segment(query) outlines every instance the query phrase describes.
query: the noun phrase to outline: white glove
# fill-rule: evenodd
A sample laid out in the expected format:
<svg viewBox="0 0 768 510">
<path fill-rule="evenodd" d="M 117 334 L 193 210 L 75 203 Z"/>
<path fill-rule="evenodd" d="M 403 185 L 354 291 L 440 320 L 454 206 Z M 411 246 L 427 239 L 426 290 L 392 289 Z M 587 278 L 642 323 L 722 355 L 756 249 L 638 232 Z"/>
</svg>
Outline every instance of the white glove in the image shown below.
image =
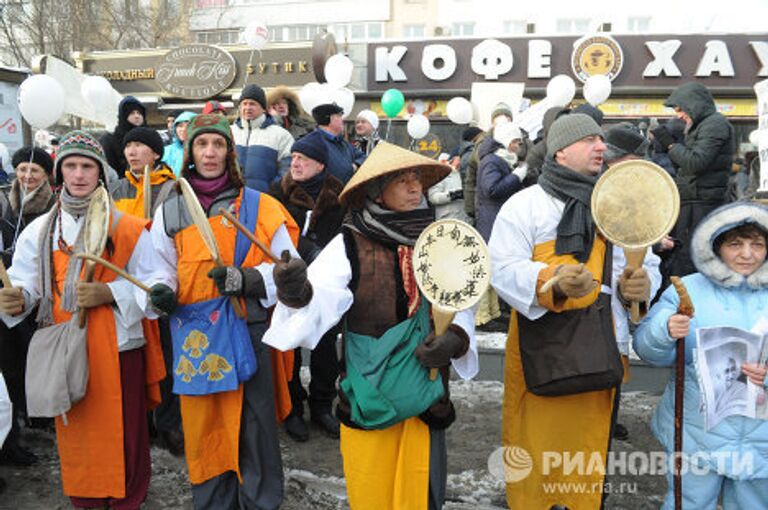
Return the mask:
<svg viewBox="0 0 768 510">
<path fill-rule="evenodd" d="M 524 162 L 515 168 L 512 172 L 512 173 L 518 177 L 521 182 L 524 180 L 527 175 L 528 171 L 528 167 L 526 163 Z"/>
</svg>

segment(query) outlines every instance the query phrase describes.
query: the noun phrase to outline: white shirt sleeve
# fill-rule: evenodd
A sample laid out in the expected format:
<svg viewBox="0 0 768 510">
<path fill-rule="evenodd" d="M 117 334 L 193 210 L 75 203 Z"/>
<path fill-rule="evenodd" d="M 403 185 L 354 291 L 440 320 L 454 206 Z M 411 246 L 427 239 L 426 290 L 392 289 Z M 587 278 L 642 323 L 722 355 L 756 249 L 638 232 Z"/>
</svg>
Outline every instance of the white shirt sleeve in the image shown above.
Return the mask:
<svg viewBox="0 0 768 510">
<path fill-rule="evenodd" d="M 10 329 L 23 321 L 33 310 L 40 298 L 40 293 L 38 277 L 38 268 L 40 252 L 39 239 L 39 233 L 44 223 L 42 218 L 47 218 L 47 214 L 39 217 L 24 229 L 20 234 L 17 240 L 11 266 L 7 271 L 13 287 L 21 287 L 24 291 L 25 303 L 24 310 L 21 314 L 13 316 L 0 313 L 0 317 Z"/>
<path fill-rule="evenodd" d="M 276 287 L 274 283 L 273 274 L 274 263 L 270 261 L 262 263 L 254 267 L 261 273 L 266 291 L 266 298 L 260 300 L 261 305 L 265 308 L 273 307 L 277 302 Z M 271 252 L 279 257 L 284 250 L 288 250 L 292 257 L 299 258 L 299 255 L 294 246 L 287 229 L 283 223 L 275 232 L 272 238 L 270 246 Z"/>
<path fill-rule="evenodd" d="M 308 276 L 313 288 L 313 295 L 309 304 L 301 309 L 290 308 L 279 302 L 275 306 L 270 326 L 263 338 L 264 343 L 280 350 L 285 351 L 299 347 L 313 349 L 327 331 L 337 324 L 352 304 L 353 296 L 348 286 L 352 276 L 351 266 L 347 258 L 343 236 L 339 234 L 323 249 L 308 269 Z"/>
<path fill-rule="evenodd" d="M 159 284 L 164 284 L 176 291 L 178 285 L 177 274 L 177 257 L 176 248 L 172 238 L 166 234 L 162 207 L 158 207 L 155 213 L 153 222 L 148 237 L 148 242 L 141 243 L 134 252 L 135 262 L 135 276 L 149 287 Z M 150 305 L 148 294 L 137 287 L 134 291 L 134 297 L 147 318 L 154 319 L 158 317 Z"/>
<path fill-rule="evenodd" d="M 524 208 L 514 207 L 512 202 L 508 201 L 502 208 L 495 221 L 488 245 L 491 261 L 491 284 L 501 298 L 517 311 L 531 320 L 538 319 L 546 313 L 546 309 L 538 305 L 536 290 L 538 274 L 547 265 L 532 260 L 535 243 L 533 234 L 527 226 L 531 224 L 531 218 L 523 214 Z"/>
<path fill-rule="evenodd" d="M 463 357 L 452 360 L 452 365 L 458 375 L 464 379 L 471 379 L 479 372 L 479 358 L 477 348 L 477 341 L 475 335 L 475 310 L 473 308 L 457 313 L 454 318 L 453 323 L 463 329 L 467 334 L 469 338 L 469 348 Z"/>
</svg>

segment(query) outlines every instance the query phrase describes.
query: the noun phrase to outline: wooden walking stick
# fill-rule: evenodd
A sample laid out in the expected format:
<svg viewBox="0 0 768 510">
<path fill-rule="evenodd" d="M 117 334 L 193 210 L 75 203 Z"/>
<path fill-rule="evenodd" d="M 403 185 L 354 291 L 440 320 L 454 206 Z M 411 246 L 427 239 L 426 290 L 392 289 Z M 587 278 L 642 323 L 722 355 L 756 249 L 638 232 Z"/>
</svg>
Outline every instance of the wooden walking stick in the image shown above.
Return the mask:
<svg viewBox="0 0 768 510">
<path fill-rule="evenodd" d="M 673 478 L 674 488 L 675 510 L 682 510 L 682 481 L 681 476 L 682 460 L 684 398 L 685 346 L 685 339 L 677 339 L 676 348 L 675 398 L 674 407 L 674 445 L 675 453 Z M 694 307 L 685 286 L 679 277 L 672 276 L 670 280 L 678 294 L 680 302 L 676 313 L 690 317 L 694 316 Z"/>
</svg>

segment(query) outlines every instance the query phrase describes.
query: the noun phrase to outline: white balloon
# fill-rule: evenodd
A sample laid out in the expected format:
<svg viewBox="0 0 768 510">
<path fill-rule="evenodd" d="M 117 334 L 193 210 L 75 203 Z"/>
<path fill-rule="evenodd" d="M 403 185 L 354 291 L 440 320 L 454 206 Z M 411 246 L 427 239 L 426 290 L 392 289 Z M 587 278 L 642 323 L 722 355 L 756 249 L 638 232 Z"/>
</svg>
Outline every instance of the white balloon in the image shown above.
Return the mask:
<svg viewBox="0 0 768 510">
<path fill-rule="evenodd" d="M 593 75 L 586 80 L 583 87 L 583 94 L 588 103 L 596 107 L 605 102 L 610 97 L 612 86 L 611 80 L 605 75 Z"/>
<path fill-rule="evenodd" d="M 299 92 L 299 99 L 303 108 L 307 113 L 311 113 L 312 109 L 318 104 L 318 96 L 320 89 L 320 84 L 316 82 L 311 82 L 304 85 Z"/>
<path fill-rule="evenodd" d="M 111 104 L 114 96 L 112 87 L 109 81 L 102 76 L 88 76 L 81 82 L 81 94 L 91 105 L 96 110 L 107 109 Z"/>
<path fill-rule="evenodd" d="M 333 91 L 333 100 L 338 106 L 342 107 L 344 111 L 341 118 L 346 118 L 350 114 L 352 110 L 354 105 L 355 97 L 354 93 L 350 90 L 346 88 L 341 88 Z"/>
<path fill-rule="evenodd" d="M 427 135 L 429 131 L 430 127 L 430 123 L 427 117 L 423 115 L 413 115 L 409 120 L 407 124 L 407 131 L 410 136 L 415 139 L 420 139 Z"/>
<path fill-rule="evenodd" d="M 42 74 L 38 74 L 30 77 L 23 81 L 19 89 L 18 102 L 20 111 L 25 120 L 32 126 L 39 129 L 43 129 L 52 125 L 63 115 L 66 99 L 64 89 L 57 80 L 50 76 Z"/>
<path fill-rule="evenodd" d="M 246 44 L 253 49 L 257 50 L 263 48 L 267 44 L 269 37 L 269 31 L 266 25 L 260 21 L 252 21 L 245 26 L 243 33 L 243 38 Z"/>
<path fill-rule="evenodd" d="M 329 85 L 335 88 L 339 88 L 346 87 L 349 83 L 351 81 L 353 69 L 353 62 L 345 55 L 341 54 L 337 54 L 332 56 L 325 62 L 324 73 L 326 81 Z"/>
<path fill-rule="evenodd" d="M 749 135 L 749 142 L 758 147 L 761 136 L 761 130 L 757 129 L 752 131 L 751 131 Z"/>
<path fill-rule="evenodd" d="M 471 102 L 462 97 L 455 97 L 448 101 L 446 108 L 446 112 L 449 119 L 456 124 L 468 124 L 473 118 L 473 108 Z"/>
<path fill-rule="evenodd" d="M 553 106 L 565 106 L 571 102 L 575 96 L 576 88 L 574 80 L 571 77 L 564 74 L 560 74 L 552 78 L 547 85 L 546 90 L 546 97 Z"/>
</svg>

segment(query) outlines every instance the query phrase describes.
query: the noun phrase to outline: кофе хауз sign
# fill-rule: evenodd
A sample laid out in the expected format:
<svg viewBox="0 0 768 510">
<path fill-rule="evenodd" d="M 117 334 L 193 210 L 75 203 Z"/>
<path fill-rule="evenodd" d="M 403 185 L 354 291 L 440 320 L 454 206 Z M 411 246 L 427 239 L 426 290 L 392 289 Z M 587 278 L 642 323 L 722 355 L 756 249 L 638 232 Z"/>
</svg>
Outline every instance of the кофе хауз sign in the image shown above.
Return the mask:
<svg viewBox="0 0 768 510">
<path fill-rule="evenodd" d="M 205 99 L 211 97 L 228 88 L 234 80 L 236 72 L 236 63 L 231 54 L 215 46 L 198 44 L 194 44 L 177 48 L 166 53 L 156 64 L 155 80 L 163 89 L 177 97 L 192 99 Z"/>
</svg>

